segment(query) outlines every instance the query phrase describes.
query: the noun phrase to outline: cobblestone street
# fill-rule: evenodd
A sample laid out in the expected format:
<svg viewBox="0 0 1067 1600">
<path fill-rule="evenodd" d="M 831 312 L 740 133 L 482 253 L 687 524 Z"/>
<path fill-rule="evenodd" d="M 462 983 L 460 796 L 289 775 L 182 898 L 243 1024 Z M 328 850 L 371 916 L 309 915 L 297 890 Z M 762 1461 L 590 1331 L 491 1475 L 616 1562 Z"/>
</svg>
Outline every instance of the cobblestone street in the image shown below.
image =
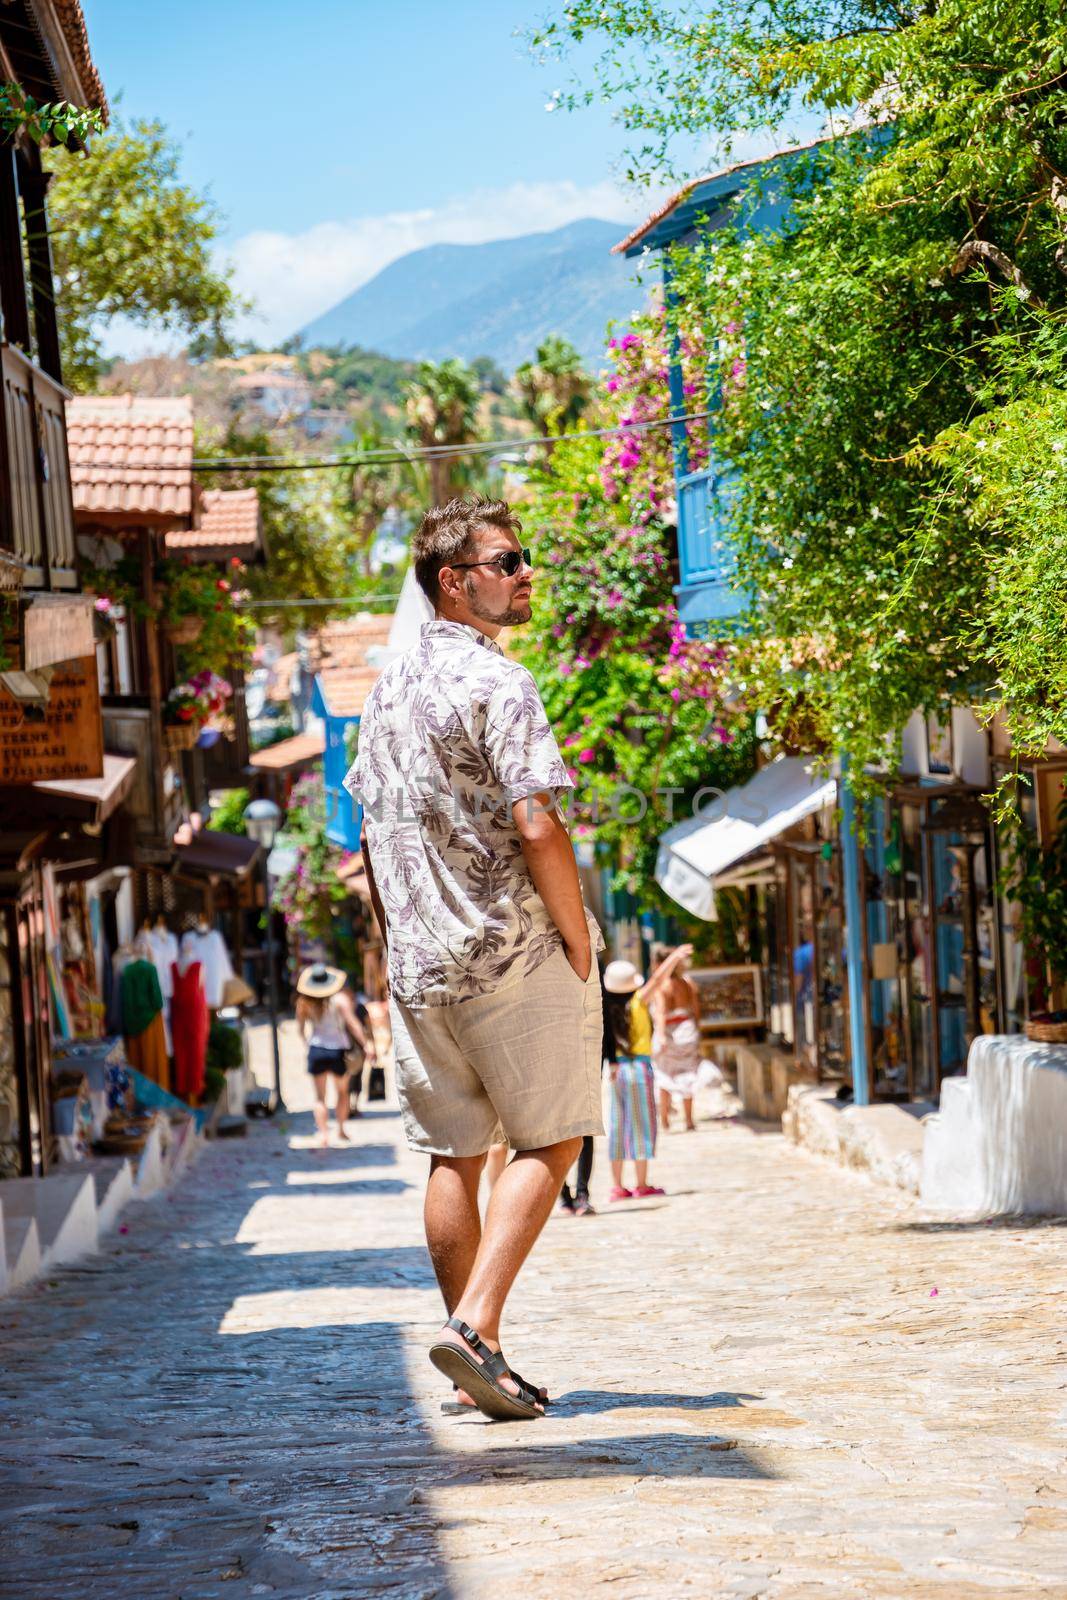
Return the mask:
<svg viewBox="0 0 1067 1600">
<path fill-rule="evenodd" d="M 505 1347 L 521 1368 L 561 1397 L 546 1421 L 509 1425 L 440 1417 L 441 1381 L 422 1352 L 441 1316 L 420 1230 L 422 1163 L 408 1156 L 391 1106 L 352 1124 L 353 1147 L 314 1150 L 302 1076 L 290 1070 L 291 1113 L 279 1125 L 254 1125 L 246 1142 L 209 1146 L 175 1193 L 129 1209 L 103 1254 L 0 1305 L 4 1360 L 0 1593 L 22 1600 L 178 1600 L 237 1595 L 451 1597 L 605 1595 L 616 1597 L 952 1597 L 1067 1596 L 1067 1466 L 1064 1459 L 1063 1227 L 926 1224 L 914 1204 L 733 1121 L 704 1121 L 696 1135 L 668 1134 L 655 1171 L 669 1198 L 613 1208 L 587 1220 L 554 1216 L 513 1299 Z M 592 1198 L 606 1198 L 607 1162 L 599 1152 Z"/>
</svg>

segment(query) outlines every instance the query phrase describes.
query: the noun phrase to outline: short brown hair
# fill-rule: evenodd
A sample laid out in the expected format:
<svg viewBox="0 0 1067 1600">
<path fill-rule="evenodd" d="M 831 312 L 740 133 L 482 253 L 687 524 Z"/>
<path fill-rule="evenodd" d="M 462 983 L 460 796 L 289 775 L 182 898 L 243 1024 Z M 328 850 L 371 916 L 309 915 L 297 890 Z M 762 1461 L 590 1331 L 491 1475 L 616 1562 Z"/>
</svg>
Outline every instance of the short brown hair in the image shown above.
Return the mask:
<svg viewBox="0 0 1067 1600">
<path fill-rule="evenodd" d="M 520 536 L 522 523 L 506 501 L 481 498 L 467 500 L 455 498 L 443 506 L 431 508 L 424 516 L 411 542 L 411 552 L 417 582 L 432 603 L 436 604 L 439 597 L 439 569 L 470 554 L 477 531 L 484 526 L 491 526 Z"/>
</svg>

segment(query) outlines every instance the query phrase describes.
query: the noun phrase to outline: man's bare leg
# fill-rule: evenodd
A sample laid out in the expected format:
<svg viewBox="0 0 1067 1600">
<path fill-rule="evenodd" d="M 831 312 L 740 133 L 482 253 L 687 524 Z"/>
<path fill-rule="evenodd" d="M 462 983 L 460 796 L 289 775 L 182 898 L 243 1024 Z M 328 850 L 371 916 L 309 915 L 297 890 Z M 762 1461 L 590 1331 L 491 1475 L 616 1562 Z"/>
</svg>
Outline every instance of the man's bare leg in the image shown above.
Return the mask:
<svg viewBox="0 0 1067 1600">
<path fill-rule="evenodd" d="M 485 1160 L 485 1176 L 489 1192 L 493 1189 L 508 1160 L 509 1148 L 506 1143 L 498 1143 L 490 1147 Z"/>
<path fill-rule="evenodd" d="M 482 1233 L 478 1195 L 485 1154 L 471 1157 L 452 1157 L 433 1155 L 424 1203 L 424 1217 L 427 1245 L 448 1314 L 452 1315 L 471 1275 Z"/>
<path fill-rule="evenodd" d="M 516 1152 L 492 1191 L 481 1238 L 467 1283 L 452 1312 L 476 1330 L 491 1349 L 499 1349 L 499 1327 L 505 1301 L 517 1275 L 551 1213 L 563 1179 L 581 1149 L 580 1137 L 540 1149 Z M 438 1341 L 447 1340 L 468 1348 L 457 1332 L 445 1329 L 437 1337 Z M 502 1378 L 501 1385 L 516 1393 L 516 1387 L 509 1378 Z"/>
</svg>

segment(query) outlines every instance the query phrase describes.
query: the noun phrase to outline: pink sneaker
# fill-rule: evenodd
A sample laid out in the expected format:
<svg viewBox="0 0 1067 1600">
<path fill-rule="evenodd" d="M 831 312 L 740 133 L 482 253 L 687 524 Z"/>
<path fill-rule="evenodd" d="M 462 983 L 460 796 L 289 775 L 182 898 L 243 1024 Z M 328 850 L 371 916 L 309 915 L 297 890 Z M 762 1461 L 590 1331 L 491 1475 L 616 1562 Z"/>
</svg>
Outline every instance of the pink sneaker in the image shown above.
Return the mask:
<svg viewBox="0 0 1067 1600">
<path fill-rule="evenodd" d="M 640 1198 L 659 1196 L 665 1196 L 665 1190 L 661 1187 L 650 1185 L 643 1185 L 635 1188 L 633 1192 L 633 1197 Z"/>
<path fill-rule="evenodd" d="M 625 1200 L 633 1197 L 633 1191 L 623 1187 L 613 1187 L 609 1195 L 609 1202 L 615 1202 Z"/>
</svg>

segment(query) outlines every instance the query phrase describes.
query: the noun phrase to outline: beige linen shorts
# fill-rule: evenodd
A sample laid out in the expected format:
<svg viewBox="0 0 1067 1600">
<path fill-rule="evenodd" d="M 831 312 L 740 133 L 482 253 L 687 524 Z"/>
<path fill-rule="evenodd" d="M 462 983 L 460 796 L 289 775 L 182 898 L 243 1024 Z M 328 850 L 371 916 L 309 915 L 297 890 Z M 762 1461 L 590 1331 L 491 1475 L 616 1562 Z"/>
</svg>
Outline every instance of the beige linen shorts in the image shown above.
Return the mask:
<svg viewBox="0 0 1067 1600">
<path fill-rule="evenodd" d="M 584 984 L 560 948 L 527 976 L 493 993 L 442 1006 L 413 1006 L 391 1000 L 396 1084 L 408 1143 L 417 1150 L 452 1156 L 474 1156 L 505 1140 L 516 1150 L 538 1149 L 580 1135 L 604 1133 L 601 1108 L 602 1000 L 596 959 Z"/>
</svg>

